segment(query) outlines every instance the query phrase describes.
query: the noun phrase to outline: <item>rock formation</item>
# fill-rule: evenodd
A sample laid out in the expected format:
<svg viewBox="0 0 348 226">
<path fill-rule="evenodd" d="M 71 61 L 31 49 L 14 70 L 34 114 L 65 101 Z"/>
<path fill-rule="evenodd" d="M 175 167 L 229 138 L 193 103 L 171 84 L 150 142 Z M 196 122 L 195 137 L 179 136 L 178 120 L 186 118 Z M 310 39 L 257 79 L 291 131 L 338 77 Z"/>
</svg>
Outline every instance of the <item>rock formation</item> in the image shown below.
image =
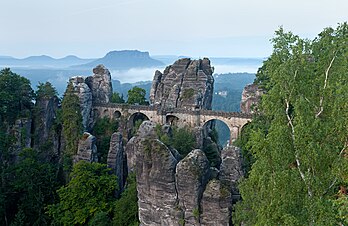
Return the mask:
<svg viewBox="0 0 348 226">
<path fill-rule="evenodd" d="M 34 119 L 34 124 L 33 122 L 34 127 L 33 146 L 36 149 L 40 149 L 46 145 L 44 144 L 51 143 L 52 145 L 52 149 L 53 153 L 46 150 L 48 157 L 52 157 L 52 154 L 57 157 L 60 155 L 61 137 L 61 128 L 53 128 L 54 124 L 57 114 L 59 104 L 59 100 L 57 96 L 54 96 L 50 98 L 45 97 L 37 100 L 35 104 L 35 110 L 36 108 Z"/>
<path fill-rule="evenodd" d="M 240 107 L 242 113 L 251 113 L 251 114 L 256 112 L 258 104 L 260 101 L 261 96 L 264 92 L 264 90 L 260 88 L 255 84 L 252 84 L 248 85 L 243 89 L 241 102 Z"/>
<path fill-rule="evenodd" d="M 231 220 L 231 193 L 228 187 L 224 185 L 220 181 L 216 179 L 211 179 L 207 185 L 202 197 L 201 206 L 201 213 L 200 217 L 201 221 L 200 222 L 202 226 L 219 225 L 224 226 L 229 224 Z"/>
<path fill-rule="evenodd" d="M 13 126 L 10 130 L 11 136 L 12 134 L 14 138 L 14 142 L 11 148 L 12 150 L 13 148 L 13 159 L 12 159 L 14 162 L 18 160 L 18 154 L 25 148 L 30 148 L 31 146 L 31 131 L 32 119 L 30 118 L 22 118 L 16 120 Z M 1 150 L 0 150 L 1 153 L 3 151 Z"/>
<path fill-rule="evenodd" d="M 85 78 L 81 76 L 74 76 L 76 77 L 72 77 L 69 81 L 73 86 L 74 90 L 74 93 L 79 97 L 81 110 L 82 118 L 82 124 L 85 130 L 86 128 L 87 130 L 90 119 L 90 118 L 92 106 L 92 92 L 90 88 L 85 82 Z"/>
<path fill-rule="evenodd" d="M 168 66 L 163 73 L 156 70 L 150 94 L 150 99 L 151 103 L 166 109 L 176 108 L 195 109 L 211 109 L 212 96 L 213 92 L 213 86 L 214 80 L 212 75 L 213 69 L 210 64 L 210 60 L 206 58 L 198 60 L 192 60 L 188 58 L 177 60 L 173 65 Z"/>
<path fill-rule="evenodd" d="M 97 67 L 93 69 L 93 71 L 94 75 L 86 78 L 85 81 L 91 90 L 93 103 L 109 103 L 111 99 L 112 93 L 112 87 L 111 76 L 109 70 L 107 69 L 102 65 L 98 65 Z"/>
<path fill-rule="evenodd" d="M 156 124 L 146 120 L 140 127 L 136 136 L 131 139 L 127 144 L 126 151 L 128 168 L 132 169 L 136 172 L 139 210 L 139 216 L 141 225 L 221 225 L 228 225 L 231 220 L 232 202 L 232 198 L 237 194 L 236 183 L 242 174 L 239 152 L 236 148 L 230 147 L 222 151 L 222 163 L 216 168 L 211 166 L 204 152 L 199 149 L 195 149 L 182 159 L 172 150 L 160 141 L 156 132 Z M 165 126 L 161 129 L 171 131 Z"/>
<path fill-rule="evenodd" d="M 108 154 L 107 161 L 107 165 L 111 168 L 112 168 L 114 172 L 117 177 L 118 187 L 118 191 L 123 191 L 123 188 L 125 184 L 125 180 L 127 175 L 127 168 L 126 164 L 127 164 L 125 151 L 124 150 L 122 136 L 120 132 L 116 132 L 112 134 L 110 142 L 110 148 Z"/>
<path fill-rule="evenodd" d="M 149 225 L 153 226 L 158 225 L 177 225 L 181 217 L 181 212 L 177 207 L 177 202 L 178 204 L 175 180 L 175 170 L 177 161 L 167 146 L 158 140 L 156 136 L 155 129 L 156 124 L 146 120 L 140 127 L 138 132 L 139 136 L 136 145 L 136 172 L 139 212 L 139 217 L 142 225 Z"/>
<path fill-rule="evenodd" d="M 102 65 L 98 65 L 93 71 L 94 75 L 86 77 L 78 76 L 73 77 L 68 81 L 73 85 L 75 94 L 79 97 L 80 101 L 81 112 L 83 120 L 83 126 L 85 130 L 88 130 L 93 122 L 92 114 L 91 109 L 92 111 L 92 104 L 97 104 L 101 103 L 104 104 L 109 103 L 112 95 L 112 89 L 111 76 L 109 70 Z"/>
<path fill-rule="evenodd" d="M 96 141 L 96 137 L 92 135 L 89 133 L 85 132 L 83 135 L 83 136 L 79 141 L 78 145 L 78 149 L 77 153 L 74 157 L 74 161 L 75 163 L 82 160 L 89 162 L 98 162 L 97 150 Z"/>
<path fill-rule="evenodd" d="M 200 149 L 196 149 L 191 152 L 182 160 L 178 164 L 176 168 L 176 184 L 178 196 L 179 204 L 179 208 L 183 210 L 184 215 L 183 218 L 185 222 L 185 225 L 197 225 L 200 220 L 199 213 L 200 215 L 200 204 L 204 189 L 210 177 L 209 172 L 209 162 L 206 156 Z"/>
<path fill-rule="evenodd" d="M 221 182 L 225 185 L 231 190 L 232 200 L 234 202 L 239 200 L 240 198 L 239 192 L 237 188 L 237 183 L 238 181 L 244 174 L 242 170 L 242 159 L 240 151 L 240 149 L 234 146 L 229 146 L 225 148 L 224 148 L 221 155 L 222 155 L 222 162 L 220 168 L 220 175 L 219 177 Z"/>
</svg>

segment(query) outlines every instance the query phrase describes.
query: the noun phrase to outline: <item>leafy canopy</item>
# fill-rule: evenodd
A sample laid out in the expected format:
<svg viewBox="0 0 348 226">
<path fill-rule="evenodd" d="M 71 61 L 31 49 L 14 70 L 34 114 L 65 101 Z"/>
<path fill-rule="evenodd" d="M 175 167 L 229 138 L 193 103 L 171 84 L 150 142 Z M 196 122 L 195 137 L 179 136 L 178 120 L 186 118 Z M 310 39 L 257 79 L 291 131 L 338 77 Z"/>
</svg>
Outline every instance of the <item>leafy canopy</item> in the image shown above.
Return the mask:
<svg viewBox="0 0 348 226">
<path fill-rule="evenodd" d="M 303 39 L 281 28 L 277 31 L 273 40 L 273 52 L 258 72 L 256 82 L 266 89 L 267 93 L 263 96 L 261 110 L 269 124 L 268 129 L 261 126 L 252 126 L 246 142 L 254 161 L 249 176 L 239 185 L 243 201 L 237 205 L 234 218 L 236 224 L 243 222 L 247 225 L 331 225 L 347 223 L 347 219 L 342 216 L 346 208 L 341 202 L 347 203 L 346 195 L 337 196 L 340 187 L 346 187 L 348 183 L 348 163 L 346 155 L 348 143 L 348 49 L 348 24 L 340 24 L 336 29 L 326 28 L 313 41 Z"/>
<path fill-rule="evenodd" d="M 122 93 L 122 95 L 118 94 L 120 93 L 115 92 L 112 94 L 111 101 L 113 103 L 117 103 L 121 104 L 125 103 L 125 101 Z"/>
<path fill-rule="evenodd" d="M 146 92 L 145 90 L 139 87 L 136 86 L 134 87 L 128 91 L 128 98 L 127 103 L 130 104 L 148 105 L 148 103 L 145 98 Z"/>
<path fill-rule="evenodd" d="M 55 222 L 64 225 L 82 225 L 86 224 L 97 214 L 101 212 L 110 213 L 112 209 L 112 202 L 115 200 L 114 193 L 117 188 L 116 176 L 111 173 L 111 169 L 104 164 L 96 163 L 90 163 L 83 161 L 81 161 L 74 165 L 71 175 L 71 180 L 67 185 L 62 187 L 57 191 L 60 201 L 56 204 L 48 206 L 48 212 L 53 218 Z"/>
<path fill-rule="evenodd" d="M 34 92 L 31 87 L 29 80 L 17 74 L 12 72 L 8 67 L 0 71 L 0 122 L 6 121 L 11 126 L 18 117 L 28 117 L 30 113 L 29 113 L 32 106 L 32 101 L 34 97 Z"/>
</svg>

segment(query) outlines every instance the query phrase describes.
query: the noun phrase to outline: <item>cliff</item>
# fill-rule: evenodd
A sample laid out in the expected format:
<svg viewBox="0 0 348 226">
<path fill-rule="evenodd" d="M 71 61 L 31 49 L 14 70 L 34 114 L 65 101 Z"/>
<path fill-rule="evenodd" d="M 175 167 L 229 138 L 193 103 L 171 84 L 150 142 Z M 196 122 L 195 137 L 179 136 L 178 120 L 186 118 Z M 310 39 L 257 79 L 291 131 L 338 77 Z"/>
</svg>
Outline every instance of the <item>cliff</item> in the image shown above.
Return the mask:
<svg viewBox="0 0 348 226">
<path fill-rule="evenodd" d="M 150 102 L 155 105 L 166 109 L 175 108 L 198 109 L 206 109 L 210 110 L 212 106 L 211 106 L 213 90 L 214 79 L 212 75 L 213 69 L 210 64 L 210 60 L 206 58 L 198 60 L 192 60 L 188 58 L 184 58 L 176 61 L 174 64 L 167 67 L 164 72 L 156 71 L 154 77 L 150 93 Z"/>
<path fill-rule="evenodd" d="M 199 149 L 192 150 L 187 156 L 182 159 L 178 157 L 175 151 L 160 141 L 156 131 L 156 124 L 149 121 L 144 121 L 140 127 L 136 136 L 129 141 L 126 148 L 126 152 L 127 158 L 131 156 L 132 161 L 128 163 L 128 168 L 133 168 L 136 172 L 138 196 L 139 214 L 141 225 L 211 225 L 229 225 L 231 217 L 232 201 L 236 199 L 238 191 L 236 187 L 236 182 L 242 175 L 239 149 L 231 147 L 223 151 L 222 163 L 217 168 L 211 167 L 207 157 L 203 151 Z"/>
<path fill-rule="evenodd" d="M 265 92 L 255 84 L 251 84 L 249 85 L 248 85 L 243 89 L 241 102 L 240 107 L 242 113 L 254 113 L 257 111 L 257 107 L 261 99 L 261 95 Z"/>
<path fill-rule="evenodd" d="M 72 77 L 69 81 L 74 87 L 74 93 L 79 97 L 84 129 L 87 130 L 91 127 L 92 123 L 92 112 L 91 112 L 93 104 L 103 103 L 104 104 L 109 103 L 112 95 L 112 88 L 111 75 L 108 69 L 102 65 L 99 65 L 93 69 L 93 75 L 85 77 L 79 76 Z"/>
</svg>

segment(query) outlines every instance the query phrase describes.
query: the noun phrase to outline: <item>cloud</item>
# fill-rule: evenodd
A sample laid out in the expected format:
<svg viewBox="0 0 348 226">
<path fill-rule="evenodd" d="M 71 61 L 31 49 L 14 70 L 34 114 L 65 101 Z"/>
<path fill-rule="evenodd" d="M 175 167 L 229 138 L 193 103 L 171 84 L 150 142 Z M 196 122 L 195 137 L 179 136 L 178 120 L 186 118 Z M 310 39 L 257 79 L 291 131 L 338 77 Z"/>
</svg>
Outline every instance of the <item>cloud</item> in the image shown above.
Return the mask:
<svg viewBox="0 0 348 226">
<path fill-rule="evenodd" d="M 218 74 L 231 73 L 240 73 L 244 72 L 251 73 L 256 73 L 259 67 L 263 66 L 261 65 L 256 64 L 254 65 L 214 65 L 214 73 Z"/>
<path fill-rule="evenodd" d="M 153 67 L 154 68 L 146 68 L 138 69 L 134 68 L 129 70 L 124 71 L 120 71 L 116 70 L 111 71 L 112 77 L 114 79 L 118 80 L 122 83 L 132 83 L 142 81 L 152 81 L 156 70 L 163 72 L 164 68 L 164 67 L 157 68 Z M 223 65 L 214 65 L 214 73 L 220 74 L 225 73 L 235 73 L 239 72 L 256 73 L 258 68 L 262 66 L 261 64 L 255 64 L 245 64 Z"/>
<path fill-rule="evenodd" d="M 155 71 L 158 70 L 163 71 L 164 69 L 164 67 L 160 68 L 143 68 L 139 69 L 135 68 L 128 70 L 124 71 L 120 71 L 116 70 L 111 71 L 112 78 L 118 80 L 122 83 L 132 83 L 142 81 L 152 81 L 154 76 Z"/>
</svg>

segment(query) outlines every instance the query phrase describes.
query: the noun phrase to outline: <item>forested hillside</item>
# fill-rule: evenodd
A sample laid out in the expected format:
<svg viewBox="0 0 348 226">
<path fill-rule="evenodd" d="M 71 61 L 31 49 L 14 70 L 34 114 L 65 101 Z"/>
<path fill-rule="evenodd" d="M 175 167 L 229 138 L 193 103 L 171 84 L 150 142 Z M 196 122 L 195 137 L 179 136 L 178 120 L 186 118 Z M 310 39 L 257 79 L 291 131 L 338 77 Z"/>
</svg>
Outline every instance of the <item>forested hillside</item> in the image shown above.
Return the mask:
<svg viewBox="0 0 348 226">
<path fill-rule="evenodd" d="M 344 225 L 348 224 L 348 201 L 347 197 L 348 175 L 348 161 L 347 157 L 348 145 L 348 33 L 348 24 L 344 23 L 335 28 L 326 28 L 313 40 L 303 39 L 296 35 L 281 28 L 277 30 L 275 36 L 272 40 L 274 51 L 257 73 L 255 83 L 264 88 L 267 93 L 263 95 L 259 113 L 249 125 L 245 127 L 239 142 L 251 166 L 248 177 L 241 182 L 240 189 L 243 201 L 237 205 L 233 219 L 236 224 L 253 225 Z"/>
</svg>

